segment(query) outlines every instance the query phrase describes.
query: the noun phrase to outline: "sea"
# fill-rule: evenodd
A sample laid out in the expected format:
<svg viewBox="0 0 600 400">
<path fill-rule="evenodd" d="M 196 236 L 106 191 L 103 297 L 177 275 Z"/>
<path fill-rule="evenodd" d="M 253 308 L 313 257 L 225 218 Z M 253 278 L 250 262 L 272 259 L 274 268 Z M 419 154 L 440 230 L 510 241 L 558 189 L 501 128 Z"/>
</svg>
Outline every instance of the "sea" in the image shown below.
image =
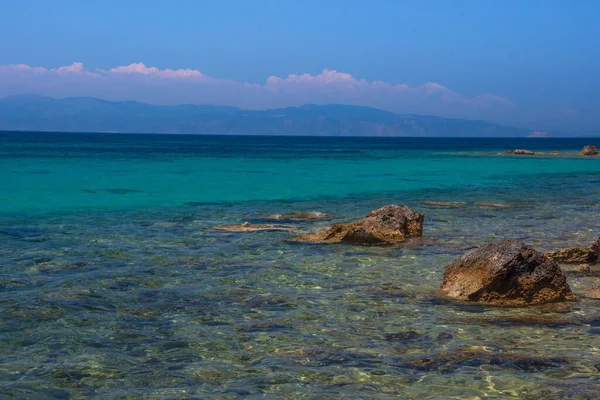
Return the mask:
<svg viewBox="0 0 600 400">
<path fill-rule="evenodd" d="M 600 235 L 600 157 L 582 157 L 577 154 L 585 144 L 600 145 L 600 139 L 353 138 L 1 132 L 0 137 L 0 399 L 502 399 L 597 399 L 600 392 L 600 301 L 590 294 L 600 283 L 600 266 L 586 273 L 566 268 L 567 280 L 579 301 L 531 307 L 501 308 L 456 301 L 439 292 L 444 268 L 462 253 L 486 241 L 505 238 L 522 241 L 541 251 L 591 245 Z M 375 208 L 401 203 L 425 214 L 424 236 L 397 245 L 368 247 L 343 244 L 303 244 L 291 240 L 298 235 L 324 230 L 333 223 L 357 220 Z M 328 220 L 284 222 L 296 231 L 226 232 L 214 228 L 222 224 L 266 223 L 265 215 L 312 210 L 332 215 Z M 503 153 L 520 147 L 544 154 L 517 156 Z M 460 207 L 437 207 L 423 202 L 463 202 Z"/>
</svg>

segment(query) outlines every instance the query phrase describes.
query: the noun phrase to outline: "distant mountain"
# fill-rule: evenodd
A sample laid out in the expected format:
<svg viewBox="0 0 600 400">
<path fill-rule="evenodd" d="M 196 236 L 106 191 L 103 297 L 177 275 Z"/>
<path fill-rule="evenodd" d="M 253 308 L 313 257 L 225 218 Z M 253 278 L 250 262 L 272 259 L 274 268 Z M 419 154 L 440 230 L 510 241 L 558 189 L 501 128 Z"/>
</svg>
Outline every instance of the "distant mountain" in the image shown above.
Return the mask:
<svg viewBox="0 0 600 400">
<path fill-rule="evenodd" d="M 69 98 L 59 99 L 33 95 L 19 95 L 0 98 L 0 130 L 84 132 L 159 133 L 292 135 L 335 136 L 402 136 L 425 137 L 528 137 L 533 131 L 526 129 L 500 126 L 488 122 L 394 113 L 367 107 L 340 105 L 310 105 L 257 111 L 225 106 L 195 105 L 158 106 L 137 102 L 115 102 L 92 98 Z"/>
</svg>

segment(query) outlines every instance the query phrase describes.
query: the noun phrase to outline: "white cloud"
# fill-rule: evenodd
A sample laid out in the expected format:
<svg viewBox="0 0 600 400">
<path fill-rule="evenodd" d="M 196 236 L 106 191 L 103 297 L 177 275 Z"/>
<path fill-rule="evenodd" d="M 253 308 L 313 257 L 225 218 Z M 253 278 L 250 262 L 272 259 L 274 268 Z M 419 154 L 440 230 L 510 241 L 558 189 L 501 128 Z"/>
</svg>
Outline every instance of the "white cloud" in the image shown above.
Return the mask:
<svg viewBox="0 0 600 400">
<path fill-rule="evenodd" d="M 291 74 L 286 78 L 282 78 L 275 76 L 270 76 L 267 80 L 267 85 L 298 84 L 328 85 L 333 84 L 349 84 L 353 85 L 360 84 L 366 84 L 366 81 L 362 80 L 358 80 L 348 73 L 343 73 L 333 70 L 324 69 L 319 75 L 311 75 L 307 73 L 299 75 Z"/>
<path fill-rule="evenodd" d="M 83 63 L 78 62 L 74 62 L 74 63 L 68 66 L 63 66 L 56 69 L 56 72 L 61 73 L 80 73 L 84 72 L 84 67 Z"/>
<path fill-rule="evenodd" d="M 204 103 L 252 108 L 282 107 L 307 103 L 338 103 L 370 106 L 402 113 L 434 114 L 442 116 L 493 119 L 497 116 L 501 116 L 515 107 L 508 99 L 494 94 L 486 94 L 470 98 L 462 95 L 438 83 L 427 82 L 420 86 L 411 87 L 405 84 L 359 79 L 348 73 L 325 69 L 317 74 L 291 74 L 286 77 L 270 76 L 262 85 L 208 77 L 196 69 L 162 69 L 139 62 L 115 67 L 107 70 L 98 69 L 93 72 L 85 68 L 82 63 L 76 62 L 70 65 L 54 68 L 37 67 L 21 64 L 0 66 L 0 96 L 27 92 L 59 97 L 74 96 L 90 96 L 116 100 L 134 100 L 160 104 L 193 103 Z"/>
<path fill-rule="evenodd" d="M 142 61 L 137 63 L 133 63 L 126 66 L 119 66 L 109 70 L 110 73 L 120 73 L 131 74 L 152 75 L 167 78 L 206 78 L 200 71 L 191 69 L 179 69 L 175 70 L 169 69 L 161 69 L 154 67 L 147 67 Z"/>
<path fill-rule="evenodd" d="M 85 70 L 83 63 L 75 62 L 70 65 L 58 67 L 59 68 L 50 69 L 43 67 L 39 67 L 31 66 L 24 64 L 0 65 L 0 73 L 7 74 L 11 72 L 27 72 L 39 74 L 76 74 L 97 75 L 89 71 Z"/>
</svg>

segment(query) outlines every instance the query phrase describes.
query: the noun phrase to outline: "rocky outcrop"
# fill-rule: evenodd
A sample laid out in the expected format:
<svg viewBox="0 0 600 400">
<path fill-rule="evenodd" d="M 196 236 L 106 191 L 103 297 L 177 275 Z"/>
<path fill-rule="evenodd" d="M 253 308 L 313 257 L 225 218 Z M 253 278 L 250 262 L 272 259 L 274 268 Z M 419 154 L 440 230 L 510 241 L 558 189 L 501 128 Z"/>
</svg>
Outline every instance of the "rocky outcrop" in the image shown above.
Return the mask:
<svg viewBox="0 0 600 400">
<path fill-rule="evenodd" d="M 524 244 L 513 240 L 491 241 L 475 249 L 468 251 L 446 267 L 441 289 L 451 297 L 462 300 L 482 303 L 491 305 L 516 306 L 575 300 L 564 274 L 556 263 L 547 259 L 543 254 Z"/>
<path fill-rule="evenodd" d="M 413 210 L 402 204 L 386 206 L 371 212 L 361 219 L 352 223 L 342 224 L 335 224 L 325 232 L 302 236 L 295 239 L 296 241 L 307 242 L 313 242 L 334 243 L 345 242 L 364 245 L 372 245 L 396 243 L 403 242 L 407 238 L 413 236 L 421 236 L 423 227 L 424 215 Z"/>
<path fill-rule="evenodd" d="M 592 248 L 588 247 L 581 246 L 579 247 L 575 247 L 553 251 L 548 252 L 544 253 L 547 258 L 558 263 L 565 264 L 595 264 L 598 260 L 599 255 Z"/>
<path fill-rule="evenodd" d="M 593 145 L 587 145 L 585 146 L 584 146 L 580 154 L 584 156 L 596 156 L 600 154 L 600 153 L 597 147 Z"/>
<path fill-rule="evenodd" d="M 247 222 L 242 223 L 244 224 L 228 224 L 214 227 L 214 229 L 230 232 L 244 232 L 267 231 L 289 231 L 296 230 L 297 227 L 285 225 L 269 224 L 251 224 Z"/>
<path fill-rule="evenodd" d="M 512 154 L 519 155 L 533 155 L 535 154 L 533 151 L 521 149 L 515 149 Z"/>
<path fill-rule="evenodd" d="M 316 211 L 300 212 L 302 211 L 297 211 L 293 212 L 279 214 L 273 214 L 261 216 L 260 218 L 266 220 L 282 220 L 293 221 L 316 220 L 326 219 L 331 216 L 328 214 Z"/>
</svg>

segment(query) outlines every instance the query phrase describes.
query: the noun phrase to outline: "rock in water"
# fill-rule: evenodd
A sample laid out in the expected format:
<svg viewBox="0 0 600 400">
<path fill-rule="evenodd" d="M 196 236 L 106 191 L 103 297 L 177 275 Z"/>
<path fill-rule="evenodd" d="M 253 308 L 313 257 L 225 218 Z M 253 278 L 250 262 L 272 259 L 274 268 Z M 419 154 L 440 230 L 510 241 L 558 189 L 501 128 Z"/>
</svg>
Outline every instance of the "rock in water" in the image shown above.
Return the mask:
<svg viewBox="0 0 600 400">
<path fill-rule="evenodd" d="M 346 224 L 335 224 L 328 230 L 324 232 L 302 236 L 295 239 L 296 241 L 333 243 L 346 242 L 365 245 L 371 245 L 403 242 L 407 237 L 416 236 L 421 236 L 423 227 L 424 215 L 413 210 L 402 204 L 396 205 L 389 205 L 373 211 L 360 220 Z"/>
<path fill-rule="evenodd" d="M 446 267 L 441 288 L 451 297 L 463 300 L 478 302 L 491 305 L 516 306 L 575 300 L 564 274 L 556 263 L 547 259 L 543 254 L 524 244 L 513 240 L 504 240 L 488 242 L 477 248 L 466 252 L 452 263 Z"/>
<path fill-rule="evenodd" d="M 592 298 L 595 299 L 600 299 L 600 286 L 595 286 L 590 289 L 589 292 L 586 297 Z"/>
<path fill-rule="evenodd" d="M 513 151 L 513 154 L 518 155 L 533 155 L 535 154 L 533 151 L 521 149 L 517 149 Z"/>
<path fill-rule="evenodd" d="M 595 264 L 598 260 L 598 254 L 592 248 L 588 247 L 580 246 L 582 247 L 575 247 L 559 250 L 544 253 L 547 258 L 553 261 L 564 264 Z"/>
<path fill-rule="evenodd" d="M 575 273 L 576 272 L 584 274 L 588 274 L 591 273 L 591 268 L 589 264 L 581 264 L 575 269 Z"/>
<path fill-rule="evenodd" d="M 591 248 L 600 258 L 600 237 L 592 244 Z"/>
<path fill-rule="evenodd" d="M 588 156 L 595 156 L 600 154 L 600 153 L 597 147 L 593 145 L 588 145 L 584 146 L 581 152 L 581 155 Z"/>
</svg>

